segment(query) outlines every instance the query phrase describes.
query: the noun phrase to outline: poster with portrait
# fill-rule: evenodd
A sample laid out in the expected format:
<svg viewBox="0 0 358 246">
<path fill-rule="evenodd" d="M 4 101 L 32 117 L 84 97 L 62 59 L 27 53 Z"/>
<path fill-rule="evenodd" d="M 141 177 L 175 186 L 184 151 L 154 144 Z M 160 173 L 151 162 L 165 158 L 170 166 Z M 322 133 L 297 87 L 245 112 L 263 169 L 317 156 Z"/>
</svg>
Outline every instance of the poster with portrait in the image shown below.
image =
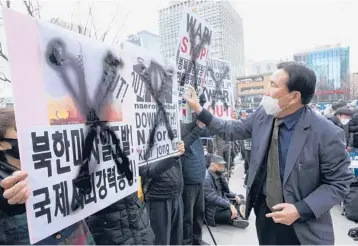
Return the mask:
<svg viewBox="0 0 358 246">
<path fill-rule="evenodd" d="M 178 86 L 176 86 L 175 69 L 175 62 L 151 51 L 147 49 L 133 45 L 127 42 L 122 45 L 122 51 L 131 54 L 131 85 L 136 97 L 134 105 L 135 124 L 134 128 L 137 136 L 136 143 L 138 147 L 138 165 L 140 166 L 167 158 L 177 154 L 177 147 L 180 140 L 180 120 L 178 103 Z"/>
<path fill-rule="evenodd" d="M 214 115 L 219 118 L 226 120 L 232 120 L 233 111 L 235 110 L 234 105 L 234 87 L 232 82 L 231 71 L 231 65 L 229 61 L 222 60 L 218 59 L 210 58 L 207 63 L 206 78 L 205 85 L 203 91 L 207 101 L 203 107 L 208 110 Z"/>
<path fill-rule="evenodd" d="M 193 113 L 186 103 L 181 99 L 184 94 L 188 95 L 189 91 L 187 88 L 189 85 L 194 87 L 199 95 L 202 93 L 202 88 L 206 73 L 206 65 L 208 59 L 213 30 L 207 22 L 196 14 L 191 9 L 187 8 L 182 15 L 182 19 L 179 31 L 179 44 L 176 57 L 177 77 L 179 88 L 180 102 L 179 100 L 181 120 L 185 123 L 189 123 L 193 121 L 192 116 Z"/>
<path fill-rule="evenodd" d="M 104 44 L 48 23 L 40 22 L 34 19 L 8 9 L 1 9 L 6 37 L 11 75 L 22 170 L 28 173 L 29 178 L 30 196 L 26 204 L 26 210 L 31 244 L 35 243 L 97 212 L 138 190 L 138 166 L 171 156 L 177 153 L 175 144 L 179 141 L 177 129 L 178 125 L 178 116 L 172 102 L 178 100 L 175 90 L 169 91 L 165 84 L 166 92 L 153 100 L 144 94 L 138 93 L 134 78 L 138 57 L 144 57 L 144 61 L 150 61 L 148 67 L 144 69 L 144 75 L 148 74 L 155 90 L 165 81 L 169 83 L 172 70 L 165 69 L 165 76 L 164 80 L 150 78 L 164 74 L 162 61 L 158 56 L 145 55 L 142 50 L 120 51 L 114 50 Z M 163 128 L 164 116 L 173 125 L 170 135 Z M 144 161 L 139 160 L 140 152 L 149 149 L 152 154 Z M 150 132 L 154 132 L 153 146 L 148 148 Z M 138 97 L 144 96 L 144 101 L 138 102 Z"/>
</svg>

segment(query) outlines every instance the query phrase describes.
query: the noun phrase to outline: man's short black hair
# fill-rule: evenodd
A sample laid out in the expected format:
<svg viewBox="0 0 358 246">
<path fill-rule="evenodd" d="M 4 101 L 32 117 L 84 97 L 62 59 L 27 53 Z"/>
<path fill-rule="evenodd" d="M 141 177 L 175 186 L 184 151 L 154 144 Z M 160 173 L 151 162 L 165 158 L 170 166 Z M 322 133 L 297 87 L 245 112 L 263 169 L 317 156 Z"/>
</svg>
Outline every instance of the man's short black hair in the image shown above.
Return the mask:
<svg viewBox="0 0 358 246">
<path fill-rule="evenodd" d="M 282 69 L 290 76 L 287 83 L 287 87 L 289 92 L 296 91 L 300 91 L 301 95 L 302 104 L 306 105 L 309 104 L 313 97 L 315 92 L 316 82 L 316 76 L 314 72 L 310 69 L 303 65 L 296 62 L 285 62 L 278 64 L 277 68 Z"/>
</svg>

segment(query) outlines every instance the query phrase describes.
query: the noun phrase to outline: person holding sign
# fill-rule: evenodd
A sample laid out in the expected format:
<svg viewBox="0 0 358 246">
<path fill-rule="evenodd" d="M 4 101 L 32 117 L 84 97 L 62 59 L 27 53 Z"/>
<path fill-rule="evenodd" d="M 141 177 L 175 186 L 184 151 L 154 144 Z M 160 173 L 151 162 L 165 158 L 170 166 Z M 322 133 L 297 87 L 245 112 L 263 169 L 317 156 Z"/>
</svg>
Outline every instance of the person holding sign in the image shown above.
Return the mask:
<svg viewBox="0 0 358 246">
<path fill-rule="evenodd" d="M 181 197 L 183 190 L 183 183 L 182 168 L 180 156 L 184 154 L 185 150 L 184 142 L 179 142 L 178 145 L 179 155 L 157 162 L 140 167 L 139 173 L 143 181 L 143 190 L 146 207 L 150 218 L 151 226 L 155 235 L 154 245 L 182 245 L 183 235 L 183 202 Z"/>
<path fill-rule="evenodd" d="M 307 106 L 314 96 L 316 84 L 316 77 L 314 72 L 303 65 L 293 62 L 279 64 L 277 71 L 271 77 L 270 85 L 264 95 L 261 106 L 246 119 L 239 121 L 225 121 L 219 119 L 200 106 L 197 98 L 184 98 L 188 104 L 198 115 L 198 119 L 205 123 L 211 131 L 228 140 L 252 139 L 252 154 L 249 167 L 247 186 L 247 199 L 245 217 L 246 219 L 253 208 L 256 215 L 256 226 L 259 245 L 334 245 L 334 233 L 330 211 L 332 207 L 342 202 L 353 179 L 353 173 L 349 170 L 350 160 L 346 150 L 344 132 Z"/>
<path fill-rule="evenodd" d="M 0 161 L 1 169 L 0 174 L 1 178 L 0 189 L 0 245 L 30 245 L 27 221 L 25 203 L 29 196 L 30 192 L 27 181 L 27 173 L 21 171 L 21 164 L 17 140 L 17 134 L 14 110 L 12 109 L 0 108 Z M 84 221 L 80 221 L 37 243 L 39 245 L 95 245 L 92 236 L 88 229 L 87 225 Z"/>
</svg>

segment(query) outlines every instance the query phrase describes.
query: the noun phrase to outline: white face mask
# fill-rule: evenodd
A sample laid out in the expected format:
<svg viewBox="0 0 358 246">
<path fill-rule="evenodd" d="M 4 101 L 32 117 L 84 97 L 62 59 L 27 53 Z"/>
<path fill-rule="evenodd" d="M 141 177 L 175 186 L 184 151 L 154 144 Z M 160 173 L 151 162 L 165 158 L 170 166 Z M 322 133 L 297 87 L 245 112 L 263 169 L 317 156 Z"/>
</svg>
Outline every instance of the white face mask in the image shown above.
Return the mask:
<svg viewBox="0 0 358 246">
<path fill-rule="evenodd" d="M 340 122 L 344 125 L 349 124 L 347 123 L 351 120 L 350 119 L 344 118 L 339 120 L 342 121 Z"/>
<path fill-rule="evenodd" d="M 278 115 L 282 110 L 279 105 L 279 100 L 271 97 L 269 96 L 264 95 L 262 99 L 261 104 L 263 107 L 266 113 L 266 114 L 271 115 L 275 117 L 279 116 Z"/>
</svg>

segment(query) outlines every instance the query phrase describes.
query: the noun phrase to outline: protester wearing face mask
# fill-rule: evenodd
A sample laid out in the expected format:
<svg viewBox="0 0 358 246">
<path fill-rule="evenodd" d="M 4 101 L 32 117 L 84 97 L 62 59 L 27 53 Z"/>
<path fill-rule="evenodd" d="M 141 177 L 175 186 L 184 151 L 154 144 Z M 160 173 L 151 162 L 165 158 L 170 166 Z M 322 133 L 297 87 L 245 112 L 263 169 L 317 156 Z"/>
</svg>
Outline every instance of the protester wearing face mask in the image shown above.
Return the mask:
<svg viewBox="0 0 358 246">
<path fill-rule="evenodd" d="M 230 191 L 228 184 L 223 174 L 225 170 L 226 161 L 220 156 L 214 155 L 211 160 L 210 168 L 207 170 L 203 185 L 204 186 L 205 202 L 205 216 L 209 226 L 216 226 L 216 224 L 226 224 L 234 226 L 243 229 L 249 225 L 249 221 L 242 219 L 245 211 L 245 201 L 243 196 L 239 196 L 234 193 Z"/>
<path fill-rule="evenodd" d="M 307 106 L 314 95 L 316 84 L 316 77 L 313 71 L 302 65 L 294 62 L 280 64 L 277 71 L 272 75 L 270 85 L 262 100 L 262 105 L 246 119 L 239 121 L 224 121 L 214 116 L 198 104 L 195 98 L 184 97 L 188 104 L 197 114 L 200 121 L 206 124 L 211 132 L 231 141 L 242 139 L 252 139 L 252 152 L 248 174 L 247 188 L 246 219 L 250 214 L 253 208 L 256 215 L 256 226 L 259 244 L 266 245 L 272 244 L 279 245 L 334 244 L 334 233 L 330 211 L 332 207 L 342 202 L 353 179 L 353 174 L 349 171 L 350 159 L 346 152 L 346 147 L 344 131 L 333 125 L 322 116 L 314 112 Z"/>
<path fill-rule="evenodd" d="M 28 198 L 31 192 L 28 186 L 27 172 L 20 171 L 21 165 L 17 139 L 17 134 L 14 111 L 12 109 L 0 108 L 0 160 L 4 165 L 8 165 L 17 170 L 5 178 L 1 180 L 0 187 L 0 245 L 30 245 L 26 213 L 26 209 L 24 204 Z M 40 245 L 94 245 L 94 241 L 84 220 L 79 222 L 68 227 L 36 244 Z"/>
<path fill-rule="evenodd" d="M 347 107 L 346 106 L 344 107 L 338 108 L 335 113 L 335 116 L 339 121 L 341 125 L 340 127 L 344 130 L 347 144 L 348 146 L 349 136 L 349 124 L 348 124 L 352 118 L 353 114 L 353 111 Z"/>
</svg>

